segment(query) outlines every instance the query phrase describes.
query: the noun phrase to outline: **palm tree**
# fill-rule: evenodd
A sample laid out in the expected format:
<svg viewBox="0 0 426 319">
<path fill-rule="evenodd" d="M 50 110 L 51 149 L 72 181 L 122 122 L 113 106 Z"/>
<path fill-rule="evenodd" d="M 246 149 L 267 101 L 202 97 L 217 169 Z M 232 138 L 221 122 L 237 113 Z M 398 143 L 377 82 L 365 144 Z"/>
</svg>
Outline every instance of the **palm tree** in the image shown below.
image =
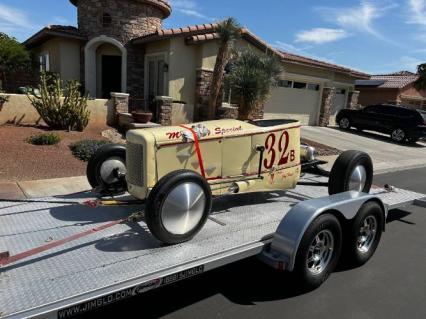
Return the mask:
<svg viewBox="0 0 426 319">
<path fill-rule="evenodd" d="M 278 57 L 274 55 L 260 54 L 247 50 L 240 54 L 240 56 L 234 61 L 232 70 L 228 78 L 228 84 L 232 89 L 234 97 L 239 103 L 239 117 L 244 120 L 252 117 L 254 111 L 263 106 L 270 94 L 272 88 L 277 86 L 282 69 L 282 65 Z"/>
<path fill-rule="evenodd" d="M 220 43 L 216 61 L 213 73 L 208 109 L 208 119 L 214 119 L 216 114 L 216 110 L 223 82 L 225 68 L 230 59 L 233 46 L 235 42 L 241 35 L 241 27 L 235 18 L 230 17 L 218 24 L 215 31 L 219 36 Z"/>
<path fill-rule="evenodd" d="M 426 63 L 423 63 L 418 66 L 417 74 L 418 72 L 419 77 L 414 84 L 414 85 L 417 90 L 426 90 Z"/>
</svg>

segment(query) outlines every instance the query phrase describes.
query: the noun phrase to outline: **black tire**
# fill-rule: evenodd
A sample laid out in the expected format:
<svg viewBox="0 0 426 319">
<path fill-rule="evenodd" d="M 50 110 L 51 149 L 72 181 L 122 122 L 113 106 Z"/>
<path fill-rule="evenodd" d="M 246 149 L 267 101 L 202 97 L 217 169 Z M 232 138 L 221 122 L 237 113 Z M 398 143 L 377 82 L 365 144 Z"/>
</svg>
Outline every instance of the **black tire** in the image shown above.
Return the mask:
<svg viewBox="0 0 426 319">
<path fill-rule="evenodd" d="M 385 220 L 382 208 L 376 201 L 371 201 L 366 203 L 361 207 L 353 221 L 350 228 L 350 232 L 345 239 L 344 245 L 345 261 L 348 261 L 351 266 L 360 266 L 366 263 L 374 254 L 379 244 L 384 227 Z M 368 230 L 366 228 L 361 235 L 361 227 L 365 227 L 364 222 L 367 222 L 370 227 L 373 220 L 375 225 L 374 232 L 370 238 L 367 235 Z"/>
<path fill-rule="evenodd" d="M 338 124 L 340 129 L 345 130 L 350 130 L 352 126 L 352 122 L 351 122 L 350 118 L 349 118 L 345 116 L 341 118 L 340 117 Z"/>
<path fill-rule="evenodd" d="M 342 231 L 341 226 L 337 218 L 330 214 L 324 214 L 315 219 L 308 228 L 302 238 L 296 256 L 294 272 L 303 288 L 308 289 L 315 289 L 325 282 L 336 267 L 338 263 L 342 248 Z M 333 235 L 334 246 L 328 261 L 320 272 L 314 273 L 312 269 L 313 265 L 308 261 L 312 256 L 310 250 L 310 248 L 313 244 L 317 235 L 325 231 L 329 232 Z"/>
<path fill-rule="evenodd" d="M 405 130 L 397 127 L 398 128 L 393 129 L 390 135 L 390 136 L 392 140 L 393 141 L 397 143 L 403 143 L 405 142 L 407 138 L 407 134 Z"/>
<path fill-rule="evenodd" d="M 345 192 L 351 190 L 357 190 L 365 193 L 369 193 L 372 184 L 373 176 L 373 164 L 371 158 L 367 153 L 353 150 L 349 150 L 342 153 L 335 162 L 330 173 L 328 189 L 330 195 Z M 365 181 L 362 189 L 356 189 L 350 185 L 352 175 L 359 165 L 365 170 Z"/>
<path fill-rule="evenodd" d="M 203 227 L 211 211 L 212 203 L 212 196 L 210 187 L 205 179 L 195 172 L 187 170 L 179 170 L 170 173 L 162 178 L 160 180 L 153 188 L 148 197 L 146 204 L 145 218 L 148 228 L 155 237 L 166 244 L 177 244 L 191 240 Z M 175 233 L 168 229 L 163 218 L 163 207 L 165 210 L 165 203 L 172 191 L 184 183 L 190 183 L 194 185 L 198 185 L 197 189 L 201 191 L 204 195 L 205 200 L 203 205 L 199 208 L 199 212 L 202 212 L 202 218 L 196 223 L 194 227 L 184 233 Z"/>
<path fill-rule="evenodd" d="M 126 161 L 126 150 L 125 146 L 116 144 L 109 144 L 103 146 L 99 148 L 89 161 L 87 166 L 86 173 L 89 183 L 94 189 L 99 189 L 102 194 L 107 195 L 116 195 L 121 194 L 127 191 L 127 183 L 125 178 L 116 179 L 109 181 L 103 179 L 101 175 L 101 170 L 102 164 L 108 160 L 113 158 L 120 159 L 125 165 Z"/>
</svg>

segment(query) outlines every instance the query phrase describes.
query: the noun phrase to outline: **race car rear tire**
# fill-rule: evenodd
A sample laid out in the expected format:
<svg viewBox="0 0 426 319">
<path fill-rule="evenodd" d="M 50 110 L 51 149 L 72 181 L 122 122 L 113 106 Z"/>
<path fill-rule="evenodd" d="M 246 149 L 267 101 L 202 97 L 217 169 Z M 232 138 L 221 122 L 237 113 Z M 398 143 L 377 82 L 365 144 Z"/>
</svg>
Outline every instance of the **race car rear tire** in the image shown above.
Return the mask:
<svg viewBox="0 0 426 319">
<path fill-rule="evenodd" d="M 100 147 L 90 159 L 87 166 L 86 173 L 89 183 L 93 188 L 99 190 L 104 195 L 118 195 L 127 191 L 127 183 L 124 177 L 117 177 L 117 173 L 121 174 L 121 175 L 126 173 L 126 150 L 125 146 L 116 144 L 110 144 Z"/>
<path fill-rule="evenodd" d="M 170 173 L 162 178 L 154 187 L 150 193 L 146 202 L 145 219 L 148 227 L 151 232 L 157 239 L 166 244 L 177 244 L 191 240 L 203 227 L 210 213 L 212 205 L 212 196 L 210 187 L 205 179 L 197 173 L 187 170 L 179 170 Z"/>
<path fill-rule="evenodd" d="M 373 178 L 373 164 L 371 158 L 367 153 L 359 151 L 350 150 L 342 153 L 335 162 L 330 173 L 328 189 L 330 195 L 344 192 L 352 190 L 367 193 L 370 191 Z"/>
</svg>

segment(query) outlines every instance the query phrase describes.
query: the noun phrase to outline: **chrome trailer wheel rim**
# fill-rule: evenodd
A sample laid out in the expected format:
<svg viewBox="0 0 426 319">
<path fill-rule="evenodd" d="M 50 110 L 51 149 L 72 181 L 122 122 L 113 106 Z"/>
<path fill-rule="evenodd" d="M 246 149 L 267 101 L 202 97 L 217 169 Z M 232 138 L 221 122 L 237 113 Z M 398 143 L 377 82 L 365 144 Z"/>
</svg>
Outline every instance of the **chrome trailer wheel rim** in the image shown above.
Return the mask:
<svg viewBox="0 0 426 319">
<path fill-rule="evenodd" d="M 363 165 L 359 165 L 355 167 L 355 168 L 352 172 L 349 181 L 349 185 L 348 190 L 359 191 L 357 192 L 362 192 L 365 186 L 367 178 L 367 173 L 365 168 Z"/>
<path fill-rule="evenodd" d="M 107 184 L 112 184 L 117 182 L 121 179 L 118 178 L 119 175 L 125 175 L 126 173 L 126 167 L 125 163 L 122 158 L 118 157 L 112 157 L 107 160 L 103 162 L 100 168 L 100 176 L 102 180 L 103 181 Z"/>
<path fill-rule="evenodd" d="M 340 121 L 340 126 L 345 129 L 349 128 L 350 124 L 349 119 L 347 118 L 342 118 Z"/>
<path fill-rule="evenodd" d="M 323 230 L 317 234 L 309 247 L 308 253 L 308 257 L 306 263 L 308 271 L 315 275 L 322 273 L 329 263 L 332 257 L 334 248 L 334 237 L 331 231 L 327 230 Z"/>
<path fill-rule="evenodd" d="M 362 253 L 367 253 L 370 249 L 373 243 L 376 236 L 377 230 L 377 225 L 378 225 L 376 217 L 372 215 L 370 215 L 364 219 L 364 221 L 361 227 L 360 228 L 357 240 L 357 249 Z"/>
<path fill-rule="evenodd" d="M 200 185 L 192 182 L 187 182 L 178 185 L 168 194 L 163 204 L 161 214 L 162 222 L 165 229 L 169 232 L 176 235 L 182 235 L 194 230 L 203 218 L 206 202 L 206 196 L 204 191 Z"/>
<path fill-rule="evenodd" d="M 404 140 L 405 138 L 405 134 L 403 130 L 401 129 L 397 129 L 392 132 L 392 138 L 397 141 L 399 142 Z"/>
</svg>

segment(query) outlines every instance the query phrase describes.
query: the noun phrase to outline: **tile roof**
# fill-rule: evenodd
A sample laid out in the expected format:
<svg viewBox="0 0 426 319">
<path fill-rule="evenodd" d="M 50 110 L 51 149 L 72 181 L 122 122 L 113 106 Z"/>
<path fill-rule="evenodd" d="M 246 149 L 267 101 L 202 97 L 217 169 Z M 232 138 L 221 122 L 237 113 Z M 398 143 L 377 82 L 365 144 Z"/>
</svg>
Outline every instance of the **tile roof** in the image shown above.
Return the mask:
<svg viewBox="0 0 426 319">
<path fill-rule="evenodd" d="M 417 80 L 418 79 L 418 75 L 412 73 L 408 75 L 407 73 L 402 73 L 402 75 L 391 75 L 393 74 L 385 75 L 375 75 L 371 76 L 371 80 L 380 80 L 384 81 L 384 83 L 380 85 L 377 86 L 377 88 L 381 88 L 400 89 L 405 87 L 411 84 Z"/>
<path fill-rule="evenodd" d="M 360 78 L 365 79 L 370 78 L 368 74 L 345 67 L 338 65 L 297 55 L 291 53 L 278 50 L 273 47 L 244 27 L 241 32 L 244 39 L 256 47 L 262 50 L 271 52 L 279 56 L 284 61 L 289 63 L 306 65 L 321 68 L 331 69 L 337 72 L 347 74 L 356 78 Z M 135 44 L 143 44 L 176 37 L 186 37 L 187 44 L 191 44 L 218 39 L 219 35 L 214 32 L 217 25 L 215 22 L 211 24 L 204 24 L 171 29 L 161 29 L 132 41 Z"/>
<path fill-rule="evenodd" d="M 49 25 L 38 32 L 24 42 L 23 44 L 29 48 L 34 47 L 42 43 L 52 37 L 56 36 L 63 37 L 72 38 L 80 40 L 86 40 L 86 38 L 81 35 L 76 27 L 72 26 Z"/>
</svg>

